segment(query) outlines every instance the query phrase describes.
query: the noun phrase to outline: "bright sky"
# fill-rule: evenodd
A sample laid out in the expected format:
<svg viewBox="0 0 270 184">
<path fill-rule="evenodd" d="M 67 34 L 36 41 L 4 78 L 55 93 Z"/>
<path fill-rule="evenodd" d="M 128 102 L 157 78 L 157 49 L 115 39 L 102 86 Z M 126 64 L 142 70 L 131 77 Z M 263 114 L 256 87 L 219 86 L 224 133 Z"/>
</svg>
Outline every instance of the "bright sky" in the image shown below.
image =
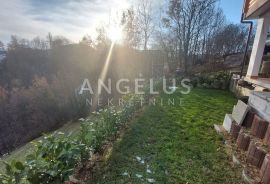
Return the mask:
<svg viewBox="0 0 270 184">
<path fill-rule="evenodd" d="M 0 0 L 0 40 L 6 43 L 10 40 L 10 35 L 17 35 L 23 38 L 31 39 L 36 36 L 45 37 L 50 32 L 54 35 L 62 35 L 73 41 L 78 42 L 86 34 L 91 35 L 95 32 L 95 28 L 99 25 L 101 21 L 105 22 L 109 22 L 110 12 L 115 15 L 119 10 L 127 8 L 132 1 L 136 3 L 136 0 L 61 0 Z M 223 9 L 229 21 L 236 23 L 240 22 L 243 0 L 221 0 L 220 5 Z M 165 0 L 152 0 L 154 4 L 159 4 Z"/>
<path fill-rule="evenodd" d="M 228 20 L 229 21 L 235 23 L 240 23 L 240 22 L 244 0 L 220 0 L 220 5 L 224 12 Z"/>
<path fill-rule="evenodd" d="M 103 22 L 108 23 L 109 21 L 110 14 L 116 15 L 119 10 L 128 8 L 128 0 L 0 0 L 0 40 L 6 43 L 10 40 L 10 35 L 17 35 L 17 36 L 30 39 L 36 36 L 45 37 L 50 32 L 54 35 L 62 35 L 75 42 L 79 41 L 83 36 L 87 34 L 89 35 L 95 33 L 95 28 Z"/>
</svg>

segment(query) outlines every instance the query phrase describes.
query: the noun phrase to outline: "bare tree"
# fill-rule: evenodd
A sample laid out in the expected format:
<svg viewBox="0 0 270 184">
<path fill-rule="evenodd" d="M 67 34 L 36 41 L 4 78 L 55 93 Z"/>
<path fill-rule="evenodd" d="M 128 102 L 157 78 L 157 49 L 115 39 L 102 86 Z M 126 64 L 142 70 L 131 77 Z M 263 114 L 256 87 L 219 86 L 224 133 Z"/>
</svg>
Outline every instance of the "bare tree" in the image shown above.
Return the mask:
<svg viewBox="0 0 270 184">
<path fill-rule="evenodd" d="M 215 12 L 213 17 L 208 21 L 212 22 L 207 26 L 206 26 L 202 32 L 202 37 L 201 50 L 200 52 L 203 58 L 203 60 L 209 60 L 212 54 L 212 49 L 213 39 L 212 39 L 214 35 L 215 35 L 226 26 L 226 19 L 222 9 L 218 8 L 217 8 Z"/>
<path fill-rule="evenodd" d="M 80 44 L 85 45 L 89 47 L 93 47 L 92 48 L 94 47 L 94 42 L 91 37 L 92 36 L 86 35 L 85 35 L 80 42 Z"/>
<path fill-rule="evenodd" d="M 30 43 L 30 47 L 34 49 L 45 50 L 47 50 L 49 46 L 48 45 L 46 41 L 47 40 L 42 39 L 39 37 L 35 37 Z"/>
<path fill-rule="evenodd" d="M 192 52 L 196 51 L 198 47 L 198 42 L 201 30 L 205 27 L 209 25 L 209 21 L 207 21 L 213 14 L 215 8 L 215 4 L 217 0 L 170 0 L 169 4 L 169 8 L 167 14 L 168 16 L 163 19 L 166 26 L 171 29 L 172 32 L 176 34 L 176 37 L 178 41 L 178 45 L 179 61 L 184 67 L 186 73 L 188 69 L 188 64 L 189 56 L 192 55 Z M 193 45 L 195 49 L 191 50 Z"/>
<path fill-rule="evenodd" d="M 51 32 L 50 34 L 49 32 L 47 36 L 47 41 L 49 44 L 49 48 L 51 49 L 66 45 L 70 44 L 71 43 L 70 40 L 63 36 L 52 36 Z"/>
<path fill-rule="evenodd" d="M 247 29 L 240 25 L 234 24 L 230 24 L 221 29 L 212 37 L 210 41 L 211 45 L 210 47 L 212 54 L 213 55 L 222 56 L 234 53 L 243 52 L 243 50 L 245 46 L 245 40 L 247 33 Z"/>
<path fill-rule="evenodd" d="M 138 23 L 139 28 L 143 41 L 144 50 L 147 50 L 149 40 L 155 28 L 153 20 L 152 4 L 151 1 L 147 0 L 139 0 L 137 9 Z"/>
<path fill-rule="evenodd" d="M 106 26 L 102 24 L 100 26 L 96 28 L 97 36 L 95 40 L 96 43 L 95 44 L 97 48 L 104 48 L 110 45 L 111 44 L 111 40 L 109 38 L 106 30 Z"/>
<path fill-rule="evenodd" d="M 9 44 L 8 43 L 8 48 L 9 50 L 13 50 L 19 47 L 19 40 L 17 36 L 13 35 L 11 36 L 11 40 Z"/>
<path fill-rule="evenodd" d="M 53 37 L 51 33 L 49 32 L 47 36 L 47 40 L 49 45 L 49 48 L 52 49 L 53 45 Z"/>
<path fill-rule="evenodd" d="M 121 23 L 123 27 L 124 37 L 124 45 L 125 45 L 131 48 L 137 48 L 139 44 L 140 41 L 139 37 L 138 20 L 135 14 L 135 12 L 133 8 L 132 7 L 124 12 L 123 13 Z"/>
<path fill-rule="evenodd" d="M 58 47 L 70 44 L 71 43 L 70 40 L 63 36 L 55 36 L 53 40 L 53 45 L 54 47 Z"/>
</svg>

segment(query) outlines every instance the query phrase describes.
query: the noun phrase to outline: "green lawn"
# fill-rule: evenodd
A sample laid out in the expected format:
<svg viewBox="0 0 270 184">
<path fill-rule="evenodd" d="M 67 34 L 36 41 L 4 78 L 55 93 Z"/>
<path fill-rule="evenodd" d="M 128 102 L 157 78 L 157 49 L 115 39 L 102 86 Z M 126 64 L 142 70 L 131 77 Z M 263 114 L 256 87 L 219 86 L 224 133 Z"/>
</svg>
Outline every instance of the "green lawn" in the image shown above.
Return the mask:
<svg viewBox="0 0 270 184">
<path fill-rule="evenodd" d="M 221 124 L 226 113 L 230 112 L 237 100 L 228 92 L 216 90 L 193 89 L 190 95 L 183 95 L 177 92 L 173 95 L 160 95 L 165 105 L 147 106 L 140 117 L 132 122 L 129 129 L 121 140 L 116 143 L 109 158 L 94 175 L 92 183 L 96 184 L 101 183 L 151 183 L 153 180 L 156 183 L 167 183 L 172 184 L 179 183 L 188 184 L 226 183 L 230 184 L 237 183 L 241 183 L 240 170 L 232 168 L 229 159 L 225 153 L 221 138 L 216 133 L 213 127 L 214 124 Z M 168 98 L 175 99 L 175 106 L 165 104 Z M 182 99 L 182 105 L 179 104 L 180 99 Z"/>
</svg>

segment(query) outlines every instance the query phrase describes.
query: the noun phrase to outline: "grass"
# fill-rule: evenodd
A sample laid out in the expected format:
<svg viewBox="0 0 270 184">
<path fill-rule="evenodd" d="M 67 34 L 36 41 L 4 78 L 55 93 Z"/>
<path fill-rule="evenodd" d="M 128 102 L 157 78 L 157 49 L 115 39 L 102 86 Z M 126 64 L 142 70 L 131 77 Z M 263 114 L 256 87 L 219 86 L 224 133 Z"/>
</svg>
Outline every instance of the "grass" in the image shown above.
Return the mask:
<svg viewBox="0 0 270 184">
<path fill-rule="evenodd" d="M 231 167 L 229 159 L 225 153 L 221 138 L 216 133 L 213 128 L 213 124 L 222 122 L 225 113 L 231 112 L 236 100 L 229 92 L 216 90 L 193 89 L 190 95 L 182 95 L 179 91 L 172 95 L 161 95 L 164 105 L 147 106 L 141 116 L 133 122 L 123 138 L 116 143 L 108 159 L 94 174 L 94 178 L 91 183 L 115 183 L 119 184 L 124 183 L 149 183 L 153 181 L 156 183 L 206 183 L 221 184 L 226 183 L 230 184 L 241 183 L 240 171 Z M 175 105 L 173 106 L 166 103 L 169 98 L 175 100 Z M 181 98 L 182 104 L 178 104 Z"/>
<path fill-rule="evenodd" d="M 31 154 L 33 152 L 34 148 L 33 144 L 30 142 L 26 144 L 15 150 L 9 154 L 1 157 L 0 159 L 0 171 L 1 173 L 5 171 L 5 165 L 1 163 L 1 161 L 4 161 L 9 163 L 13 160 L 15 160 L 23 162 L 25 161 L 27 155 Z M 65 125 L 58 130 L 56 131 L 65 132 L 73 132 L 74 135 L 78 133 L 80 129 L 80 122 L 70 122 Z M 43 139 L 44 136 L 42 136 L 38 138 L 33 141 L 37 141 Z"/>
</svg>

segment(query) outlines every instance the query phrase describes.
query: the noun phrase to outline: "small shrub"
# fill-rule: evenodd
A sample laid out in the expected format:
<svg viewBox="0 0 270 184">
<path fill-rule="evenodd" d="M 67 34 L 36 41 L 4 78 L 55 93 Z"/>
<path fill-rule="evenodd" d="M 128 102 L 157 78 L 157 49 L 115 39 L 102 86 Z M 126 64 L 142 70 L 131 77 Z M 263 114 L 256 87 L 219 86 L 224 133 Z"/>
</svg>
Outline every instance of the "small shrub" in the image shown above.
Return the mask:
<svg viewBox="0 0 270 184">
<path fill-rule="evenodd" d="M 230 76 L 228 72 L 224 71 L 222 71 L 218 72 L 205 74 L 196 75 L 198 76 L 192 78 L 191 83 L 192 83 L 194 87 L 210 88 L 219 89 L 227 89 L 228 87 Z"/>
<path fill-rule="evenodd" d="M 34 143 L 35 149 L 32 154 L 28 155 L 25 163 L 14 161 L 10 164 L 6 163 L 6 170 L 5 174 L 0 175 L 0 184 L 9 184 L 18 183 L 22 184 L 31 183 L 47 184 L 52 183 L 62 183 L 67 180 L 70 175 L 72 175 L 77 164 L 83 163 L 91 157 L 91 153 L 99 151 L 101 147 L 109 137 L 116 135 L 117 131 L 126 124 L 132 116 L 141 106 L 141 101 L 143 97 L 139 95 L 127 95 L 122 106 L 117 109 L 114 107 L 110 107 L 95 113 L 94 120 L 81 123 L 81 129 L 79 135 L 75 136 L 71 134 L 67 135 L 59 132 L 46 136 L 44 139 Z"/>
<path fill-rule="evenodd" d="M 76 164 L 81 158 L 81 150 L 82 146 L 78 143 L 79 142 L 70 135 L 72 134 L 66 135 L 60 133 L 56 133 L 45 137 L 45 140 L 40 141 L 35 144 L 36 149 L 33 154 L 27 156 L 27 162 L 26 160 L 27 170 L 27 179 L 32 183 L 42 183 L 59 182 L 63 182 L 71 175 Z"/>
</svg>

